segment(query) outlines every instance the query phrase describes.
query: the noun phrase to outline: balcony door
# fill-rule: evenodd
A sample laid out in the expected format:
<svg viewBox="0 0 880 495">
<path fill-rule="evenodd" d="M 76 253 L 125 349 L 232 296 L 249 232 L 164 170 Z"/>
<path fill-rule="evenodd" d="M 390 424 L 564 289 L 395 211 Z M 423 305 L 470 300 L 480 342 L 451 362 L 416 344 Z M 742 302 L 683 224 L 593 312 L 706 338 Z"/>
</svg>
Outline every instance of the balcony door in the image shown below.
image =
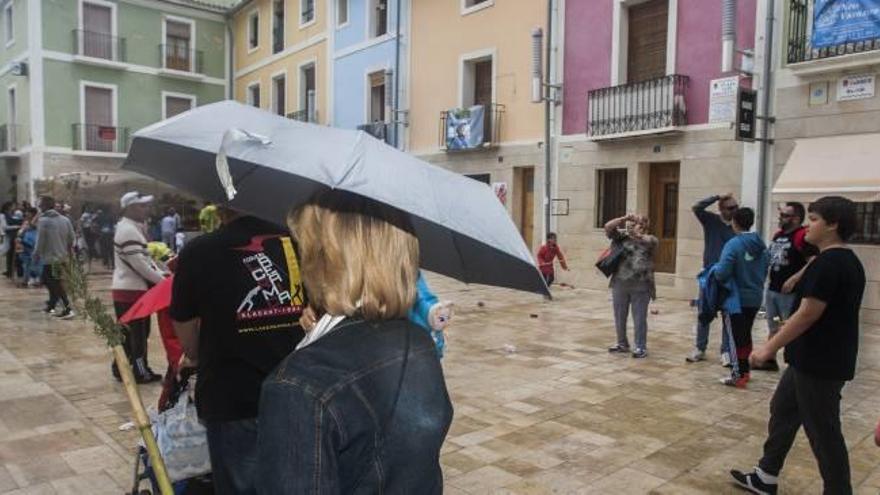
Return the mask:
<svg viewBox="0 0 880 495">
<path fill-rule="evenodd" d="M 165 54 L 164 67 L 170 69 L 184 71 L 192 71 L 193 54 L 192 35 L 192 24 L 185 22 L 165 20 Z"/>
<path fill-rule="evenodd" d="M 300 109 L 305 112 L 306 122 L 317 122 L 316 101 L 316 85 L 315 64 L 310 64 L 300 68 Z"/>
<path fill-rule="evenodd" d="M 515 222 L 528 248 L 532 251 L 534 236 L 534 177 L 535 173 L 533 167 L 514 168 L 514 195 L 515 201 L 514 210 Z"/>
<path fill-rule="evenodd" d="M 676 267 L 677 239 L 678 206 L 679 198 L 679 162 L 673 163 L 654 163 L 650 165 L 650 178 L 649 195 L 651 231 L 659 240 L 659 244 L 655 257 L 655 270 L 658 272 L 675 273 Z"/>
<path fill-rule="evenodd" d="M 117 139 L 117 131 L 114 120 L 114 90 L 109 88 L 90 86 L 85 86 L 84 91 L 84 117 L 85 121 L 83 127 L 84 139 L 86 150 L 93 151 L 114 152 Z"/>
<path fill-rule="evenodd" d="M 369 123 L 385 122 L 386 113 L 385 82 L 385 71 L 377 71 L 369 74 L 370 93 L 369 110 Z"/>
<path fill-rule="evenodd" d="M 627 82 L 638 82 L 666 76 L 666 58 L 668 19 L 668 0 L 652 0 L 628 8 L 627 73 Z"/>
<path fill-rule="evenodd" d="M 86 2 L 82 3 L 82 29 L 80 41 L 80 52 L 85 56 L 111 60 L 115 60 L 113 36 L 113 8 L 108 5 Z"/>
</svg>

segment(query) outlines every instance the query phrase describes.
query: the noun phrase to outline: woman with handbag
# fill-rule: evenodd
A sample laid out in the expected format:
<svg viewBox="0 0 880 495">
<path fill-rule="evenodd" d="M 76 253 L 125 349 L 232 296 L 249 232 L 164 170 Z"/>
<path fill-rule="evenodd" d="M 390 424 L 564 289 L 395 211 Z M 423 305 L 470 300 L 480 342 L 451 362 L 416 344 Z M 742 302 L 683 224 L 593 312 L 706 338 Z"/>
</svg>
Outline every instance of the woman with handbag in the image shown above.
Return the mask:
<svg viewBox="0 0 880 495">
<path fill-rule="evenodd" d="M 656 291 L 654 279 L 654 253 L 658 244 L 657 238 L 647 233 L 649 224 L 648 217 L 630 214 L 608 221 L 604 227 L 607 235 L 619 252 L 619 258 L 611 275 L 610 286 L 612 293 L 613 309 L 617 338 L 617 343 L 609 348 L 610 353 L 629 353 L 630 349 L 627 333 L 627 324 L 630 308 L 632 309 L 634 325 L 635 348 L 632 352 L 632 358 L 647 358 L 647 321 L 648 307 L 651 300 L 656 298 Z"/>
</svg>

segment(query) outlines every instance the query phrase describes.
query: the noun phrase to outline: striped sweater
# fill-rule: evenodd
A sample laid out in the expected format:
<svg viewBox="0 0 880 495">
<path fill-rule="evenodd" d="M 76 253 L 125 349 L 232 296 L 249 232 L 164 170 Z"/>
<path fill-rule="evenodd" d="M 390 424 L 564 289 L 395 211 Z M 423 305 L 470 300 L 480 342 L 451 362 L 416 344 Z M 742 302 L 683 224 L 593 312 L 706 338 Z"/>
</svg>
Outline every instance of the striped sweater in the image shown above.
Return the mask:
<svg viewBox="0 0 880 495">
<path fill-rule="evenodd" d="M 147 290 L 150 285 L 158 284 L 164 277 L 164 272 L 159 269 L 148 254 L 147 244 L 142 225 L 128 218 L 123 217 L 117 224 L 114 238 L 115 266 L 113 274 L 112 290 Z"/>
</svg>

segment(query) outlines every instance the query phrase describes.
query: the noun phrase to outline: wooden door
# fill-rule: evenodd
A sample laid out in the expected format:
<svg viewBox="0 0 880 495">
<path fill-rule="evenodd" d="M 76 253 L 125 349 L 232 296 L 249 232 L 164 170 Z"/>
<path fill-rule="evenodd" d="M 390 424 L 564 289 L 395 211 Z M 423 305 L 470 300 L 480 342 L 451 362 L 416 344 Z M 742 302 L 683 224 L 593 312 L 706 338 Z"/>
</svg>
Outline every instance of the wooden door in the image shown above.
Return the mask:
<svg viewBox="0 0 880 495">
<path fill-rule="evenodd" d="M 80 45 L 81 53 L 86 56 L 114 60 L 112 33 L 112 12 L 111 7 L 89 3 L 82 3 L 83 27 L 83 31 Z"/>
<path fill-rule="evenodd" d="M 492 87 L 493 83 L 492 78 L 492 59 L 474 63 L 474 105 L 482 105 L 484 108 L 484 116 L 483 143 L 491 143 L 497 140 L 492 128 Z"/>
<path fill-rule="evenodd" d="M 659 272 L 674 273 L 676 268 L 678 207 L 679 187 L 679 163 L 656 163 L 650 165 L 650 185 L 649 194 L 651 229 L 651 233 L 658 238 L 659 244 L 655 257 L 655 270 Z"/>
<path fill-rule="evenodd" d="M 627 74 L 628 82 L 637 82 L 657 78 L 666 75 L 666 54 L 668 18 L 668 0 L 651 0 L 644 3 L 633 6 L 628 9 L 629 21 L 628 25 Z"/>
<path fill-rule="evenodd" d="M 515 169 L 515 185 L 516 189 L 515 194 L 518 201 L 518 210 L 519 214 L 516 223 L 519 230 L 526 244 L 530 250 L 533 248 L 534 216 L 534 168 L 529 167 Z"/>
</svg>

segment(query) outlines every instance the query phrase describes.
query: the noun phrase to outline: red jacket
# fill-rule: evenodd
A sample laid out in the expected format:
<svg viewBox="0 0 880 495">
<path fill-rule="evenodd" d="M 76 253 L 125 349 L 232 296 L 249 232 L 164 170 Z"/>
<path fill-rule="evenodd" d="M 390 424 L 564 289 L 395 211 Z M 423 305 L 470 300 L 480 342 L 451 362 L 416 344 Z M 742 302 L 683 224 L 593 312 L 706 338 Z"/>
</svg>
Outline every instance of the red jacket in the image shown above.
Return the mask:
<svg viewBox="0 0 880 495">
<path fill-rule="evenodd" d="M 558 245 L 550 246 L 546 244 L 542 245 L 537 254 L 539 271 L 544 275 L 554 274 L 554 259 L 558 256 L 560 264 L 563 269 L 567 269 L 567 264 L 564 255 Z"/>
</svg>

